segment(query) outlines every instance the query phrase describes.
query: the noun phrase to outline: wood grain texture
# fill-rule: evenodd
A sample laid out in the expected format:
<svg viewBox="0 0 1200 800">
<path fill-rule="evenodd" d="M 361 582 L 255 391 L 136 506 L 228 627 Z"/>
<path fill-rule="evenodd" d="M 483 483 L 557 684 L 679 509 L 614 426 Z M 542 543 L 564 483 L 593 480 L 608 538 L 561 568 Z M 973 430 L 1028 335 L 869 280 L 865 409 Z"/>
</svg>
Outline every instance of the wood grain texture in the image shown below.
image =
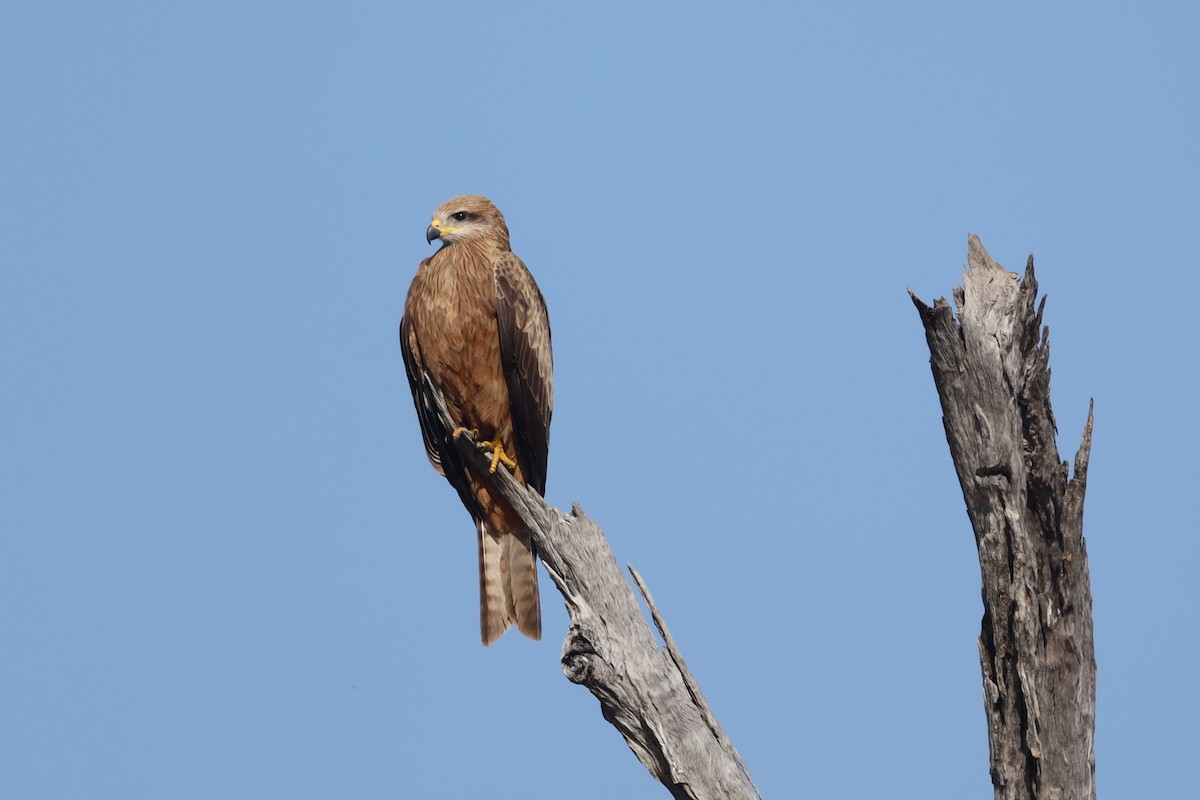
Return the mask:
<svg viewBox="0 0 1200 800">
<path fill-rule="evenodd" d="M 489 479 L 496 492 L 510 505 L 530 531 L 537 552 L 564 598 L 571 620 L 561 655 L 564 672 L 570 681 L 586 686 L 600 702 L 603 717 L 617 728 L 641 763 L 679 800 L 751 800 L 761 798 L 740 756 L 720 727 L 639 576 L 635 575 L 666 645 L 660 647 L 600 528 L 575 505 L 569 515 L 546 504 L 542 497 L 501 469 Z M 468 435 L 450 441 L 464 461 L 482 472 L 488 460 Z M 427 382 L 426 398 L 440 404 L 438 389 Z"/>
<path fill-rule="evenodd" d="M 1048 329 L 1041 327 L 1045 298 L 1038 304 L 1033 260 L 1030 256 L 1023 279 L 993 261 L 977 237 L 971 235 L 963 285 L 954 291 L 955 311 L 942 297 L 931 308 L 910 293 L 925 328 L 934 380 L 941 401 L 944 427 L 979 552 L 984 610 L 979 647 L 989 734 L 992 782 L 997 800 L 1085 800 L 1096 797 L 1094 738 L 1096 676 L 1087 552 L 1082 529 L 1083 504 L 1093 424 L 1091 408 L 1074 464 L 1074 478 L 1057 453 L 1055 419 L 1051 408 Z"/>
</svg>

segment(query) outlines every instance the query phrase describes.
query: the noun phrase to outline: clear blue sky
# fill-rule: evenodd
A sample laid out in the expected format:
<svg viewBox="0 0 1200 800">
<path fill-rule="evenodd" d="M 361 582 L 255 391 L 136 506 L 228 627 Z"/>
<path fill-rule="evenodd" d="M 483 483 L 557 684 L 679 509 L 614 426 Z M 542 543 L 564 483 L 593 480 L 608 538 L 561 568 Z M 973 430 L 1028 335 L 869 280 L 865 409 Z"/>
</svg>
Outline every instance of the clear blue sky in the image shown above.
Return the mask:
<svg viewBox="0 0 1200 800">
<path fill-rule="evenodd" d="M 545 577 L 546 639 L 479 646 L 474 531 L 454 493 L 425 462 L 395 330 L 433 208 L 455 193 L 485 193 L 499 205 L 551 308 L 557 371 L 548 499 L 562 508 L 577 500 L 604 528 L 619 559 L 641 569 L 717 714 L 767 797 L 991 798 L 976 641 L 981 613 L 977 556 L 944 438 L 923 333 L 905 288 L 930 302 L 958 284 L 970 231 L 1013 270 L 1035 252 L 1051 330 L 1054 399 L 1064 459 L 1073 456 L 1092 396 L 1097 424 L 1085 519 L 1092 568 L 1099 681 L 1097 751 L 1099 791 L 1108 797 L 1195 797 L 1197 577 L 1195 239 L 1200 210 L 1200 14 L 1193 3 L 704 3 L 463 3 L 6 3 L 0 14 L 0 411 L 0 796 L 13 798 L 664 797 L 584 690 L 563 679 L 558 660 L 567 615 Z"/>
</svg>

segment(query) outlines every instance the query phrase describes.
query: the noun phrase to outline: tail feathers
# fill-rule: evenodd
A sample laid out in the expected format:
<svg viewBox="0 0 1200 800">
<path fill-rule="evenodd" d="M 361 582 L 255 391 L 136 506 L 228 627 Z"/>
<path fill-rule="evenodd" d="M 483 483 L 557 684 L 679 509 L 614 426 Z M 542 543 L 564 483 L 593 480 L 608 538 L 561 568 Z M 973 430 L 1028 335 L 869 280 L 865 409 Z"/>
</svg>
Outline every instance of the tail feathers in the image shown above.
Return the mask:
<svg viewBox="0 0 1200 800">
<path fill-rule="evenodd" d="M 501 541 L 491 533 L 483 522 L 479 520 L 477 524 L 479 535 L 480 626 L 483 645 L 490 645 L 499 639 L 508 627 L 510 623 L 505 596 L 505 581 L 503 580 L 502 553 Z"/>
<path fill-rule="evenodd" d="M 484 645 L 493 644 L 514 622 L 523 634 L 533 639 L 540 639 L 541 624 L 536 555 L 527 531 L 495 533 L 483 522 L 478 522 L 479 542 L 480 609 L 481 638 Z"/>
<path fill-rule="evenodd" d="M 508 582 L 508 599 L 512 618 L 525 636 L 538 641 L 541 636 L 541 622 L 537 559 L 532 542 L 527 531 L 519 531 L 504 536 L 502 541 L 503 561 Z"/>
</svg>

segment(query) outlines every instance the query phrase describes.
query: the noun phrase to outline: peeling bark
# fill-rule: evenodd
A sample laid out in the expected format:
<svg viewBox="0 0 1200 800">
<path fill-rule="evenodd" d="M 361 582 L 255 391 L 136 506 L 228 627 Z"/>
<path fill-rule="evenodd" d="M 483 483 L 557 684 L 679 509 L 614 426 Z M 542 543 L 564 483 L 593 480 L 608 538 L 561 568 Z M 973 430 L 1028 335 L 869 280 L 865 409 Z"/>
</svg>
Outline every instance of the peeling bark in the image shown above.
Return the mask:
<svg viewBox="0 0 1200 800">
<path fill-rule="evenodd" d="M 997 800 L 1087 800 L 1096 796 L 1094 741 L 1096 667 L 1094 656 L 1089 573 L 1081 522 L 1093 423 L 1091 407 L 1071 477 L 1067 462 L 1060 461 L 1055 438 L 1057 430 L 1049 396 L 1049 329 L 1041 327 L 1045 298 L 1034 308 L 1037 292 L 1033 258 L 1029 258 L 1023 280 L 992 260 L 976 236 L 971 235 L 963 285 L 953 290 L 957 317 L 943 297 L 929 307 L 909 292 L 925 328 L 935 384 L 941 401 L 945 431 L 979 552 L 984 610 L 979 646 L 989 738 L 992 782 Z"/>
</svg>

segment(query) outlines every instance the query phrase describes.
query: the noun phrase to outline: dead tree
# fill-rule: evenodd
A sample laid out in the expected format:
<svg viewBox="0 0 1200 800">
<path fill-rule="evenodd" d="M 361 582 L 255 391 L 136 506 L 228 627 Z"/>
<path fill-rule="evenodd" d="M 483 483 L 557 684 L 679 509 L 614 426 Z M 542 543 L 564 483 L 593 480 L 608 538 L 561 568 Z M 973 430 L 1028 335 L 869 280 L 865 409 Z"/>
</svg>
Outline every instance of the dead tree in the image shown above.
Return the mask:
<svg viewBox="0 0 1200 800">
<path fill-rule="evenodd" d="M 562 652 L 563 671 L 572 682 L 586 686 L 600 702 L 603 717 L 616 727 L 640 761 L 678 800 L 762 799 L 738 753 L 722 730 L 685 663 L 659 611 L 638 572 L 629 567 L 665 645 L 660 647 L 600 528 L 575 505 L 570 515 L 547 505 L 543 498 L 501 469 L 491 476 L 492 486 L 518 514 L 531 531 L 541 561 L 564 598 L 571 620 Z M 469 435 L 461 435 L 452 443 L 479 474 L 487 475 L 492 461 Z M 434 406 L 428 413 L 440 414 L 446 422 L 442 430 L 455 430 L 437 388 L 426 378 L 426 388 Z"/>
<path fill-rule="evenodd" d="M 1037 293 L 1033 257 L 1029 258 L 1023 280 L 992 260 L 976 236 L 971 235 L 963 286 L 954 290 L 957 319 L 944 297 L 929 307 L 909 292 L 924 324 L 946 434 L 976 540 L 982 575 L 984 612 L 979 646 L 989 738 L 992 783 L 996 800 L 1089 800 L 1095 797 L 1094 721 L 1096 676 L 1087 554 L 1082 532 L 1083 505 L 1092 432 L 1091 408 L 1074 463 L 1074 478 L 1057 453 L 1055 421 L 1049 398 L 1048 329 L 1041 327 L 1045 298 L 1034 308 Z"/>
</svg>

